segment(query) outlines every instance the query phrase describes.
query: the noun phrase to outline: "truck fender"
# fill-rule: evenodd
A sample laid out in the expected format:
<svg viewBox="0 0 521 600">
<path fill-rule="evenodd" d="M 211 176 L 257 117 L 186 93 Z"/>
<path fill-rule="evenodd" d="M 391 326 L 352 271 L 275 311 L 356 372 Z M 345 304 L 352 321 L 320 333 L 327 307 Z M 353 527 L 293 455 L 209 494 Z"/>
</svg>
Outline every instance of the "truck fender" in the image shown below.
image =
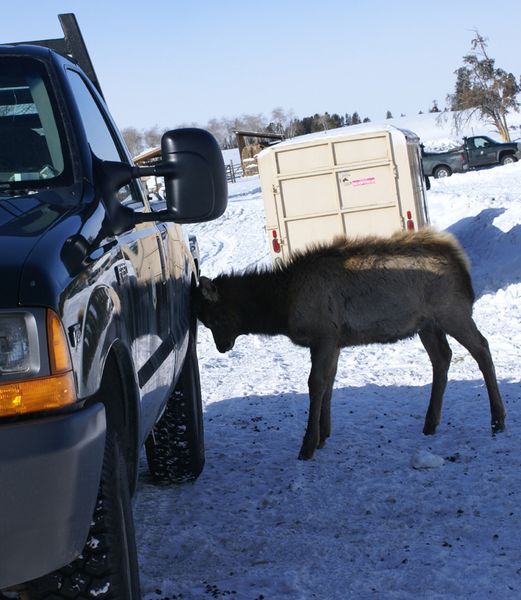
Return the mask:
<svg viewBox="0 0 521 600">
<path fill-rule="evenodd" d="M 504 161 L 509 158 L 511 158 L 513 162 L 517 162 L 517 158 L 515 154 L 515 152 L 506 150 L 508 151 L 501 151 L 498 157 L 498 161 L 500 164 L 504 164 Z"/>
<path fill-rule="evenodd" d="M 127 339 L 120 313 L 118 296 L 111 287 L 104 285 L 95 288 L 89 298 L 84 317 L 82 343 L 82 388 L 88 398 L 87 403 L 101 402 L 105 405 L 108 429 L 116 431 L 123 442 L 123 450 L 126 456 L 126 462 L 129 467 L 129 480 L 133 492 L 137 481 L 137 458 L 139 454 L 139 413 L 140 407 L 138 386 L 130 352 L 123 341 Z"/>
<path fill-rule="evenodd" d="M 83 318 L 82 335 L 82 355 L 80 388 L 83 395 L 90 396 L 99 388 L 102 371 L 102 367 L 112 340 L 118 338 L 108 334 L 118 333 L 119 324 L 114 315 L 119 312 L 119 299 L 112 288 L 105 285 L 101 285 L 94 288 L 88 300 Z"/>
</svg>

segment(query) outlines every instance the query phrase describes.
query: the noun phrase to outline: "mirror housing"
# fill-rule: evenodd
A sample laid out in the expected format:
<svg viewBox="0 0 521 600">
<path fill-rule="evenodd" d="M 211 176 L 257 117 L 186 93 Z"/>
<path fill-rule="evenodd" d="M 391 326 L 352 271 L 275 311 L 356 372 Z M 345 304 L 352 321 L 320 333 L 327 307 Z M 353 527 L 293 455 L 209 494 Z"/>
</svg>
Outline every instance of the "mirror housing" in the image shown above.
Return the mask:
<svg viewBox="0 0 521 600">
<path fill-rule="evenodd" d="M 165 132 L 161 139 L 162 159 L 161 167 L 165 170 L 164 178 L 167 207 L 173 221 L 181 223 L 203 222 L 215 219 L 223 214 L 227 205 L 227 182 L 224 162 L 221 150 L 215 138 L 207 131 L 195 128 L 184 128 Z"/>
<path fill-rule="evenodd" d="M 185 128 L 166 132 L 162 138 L 162 162 L 153 166 L 141 167 L 119 162 L 103 161 L 94 157 L 94 168 L 114 233 L 118 234 L 131 228 L 137 223 L 151 221 L 173 221 L 179 223 L 191 223 L 209 221 L 217 218 L 223 214 L 227 205 L 227 182 L 224 162 L 220 148 L 214 137 L 207 131 L 195 128 Z M 147 176 L 164 177 L 167 210 L 150 213 L 135 212 L 129 208 L 121 205 L 115 197 L 118 190 L 133 179 Z"/>
</svg>

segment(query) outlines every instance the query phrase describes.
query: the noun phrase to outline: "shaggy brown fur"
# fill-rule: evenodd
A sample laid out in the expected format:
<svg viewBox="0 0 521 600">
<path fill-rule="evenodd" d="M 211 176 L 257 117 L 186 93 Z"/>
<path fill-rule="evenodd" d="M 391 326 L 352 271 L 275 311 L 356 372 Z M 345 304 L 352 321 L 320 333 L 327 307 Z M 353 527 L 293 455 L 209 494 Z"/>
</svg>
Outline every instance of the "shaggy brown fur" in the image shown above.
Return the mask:
<svg viewBox="0 0 521 600">
<path fill-rule="evenodd" d="M 330 400 L 341 347 L 373 343 L 388 343 L 418 334 L 432 362 L 433 379 L 430 403 L 425 420 L 424 434 L 433 434 L 439 423 L 451 354 L 446 338 L 447 333 L 464 345 L 478 363 L 488 388 L 494 432 L 503 430 L 505 414 L 487 341 L 479 332 L 472 318 L 473 293 L 467 257 L 453 236 L 427 229 L 416 232 L 400 232 L 389 238 L 370 237 L 351 240 L 339 237 L 332 243 L 314 247 L 297 255 L 282 267 L 219 276 L 212 281 L 202 277 L 194 299 L 198 318 L 211 329 L 218 351 L 225 352 L 232 348 L 238 335 L 245 334 L 287 335 L 294 343 L 310 348 L 312 365 L 309 380 L 310 406 L 308 424 L 299 457 L 305 459 L 311 458 L 316 448 L 322 447 L 330 432 Z"/>
</svg>

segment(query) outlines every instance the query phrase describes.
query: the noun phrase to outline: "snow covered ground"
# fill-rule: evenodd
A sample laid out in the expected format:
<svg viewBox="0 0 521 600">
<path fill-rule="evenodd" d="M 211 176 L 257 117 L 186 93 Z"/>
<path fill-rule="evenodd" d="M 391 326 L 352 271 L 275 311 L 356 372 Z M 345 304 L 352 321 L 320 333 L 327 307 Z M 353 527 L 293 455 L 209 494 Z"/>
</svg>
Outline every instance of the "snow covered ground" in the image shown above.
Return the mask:
<svg viewBox="0 0 521 600">
<path fill-rule="evenodd" d="M 333 435 L 311 462 L 296 460 L 306 422 L 309 355 L 283 338 L 239 337 L 232 352 L 222 356 L 214 347 L 210 332 L 200 325 L 198 349 L 205 406 L 206 468 L 196 483 L 173 488 L 152 486 L 143 460 L 135 513 L 144 599 L 196 600 L 230 597 L 238 600 L 451 599 L 521 599 L 521 163 L 432 181 L 427 201 L 434 226 L 454 232 L 471 256 L 476 293 L 475 320 L 490 343 L 507 412 L 507 431 L 494 437 L 490 433 L 488 400 L 481 374 L 467 351 L 450 339 L 453 355 L 441 425 L 433 438 L 421 435 L 430 392 L 431 365 L 419 339 L 342 351 L 332 402 Z M 229 209 L 218 221 L 189 227 L 199 241 L 204 275 L 269 263 L 258 177 L 250 177 L 230 186 Z"/>
</svg>

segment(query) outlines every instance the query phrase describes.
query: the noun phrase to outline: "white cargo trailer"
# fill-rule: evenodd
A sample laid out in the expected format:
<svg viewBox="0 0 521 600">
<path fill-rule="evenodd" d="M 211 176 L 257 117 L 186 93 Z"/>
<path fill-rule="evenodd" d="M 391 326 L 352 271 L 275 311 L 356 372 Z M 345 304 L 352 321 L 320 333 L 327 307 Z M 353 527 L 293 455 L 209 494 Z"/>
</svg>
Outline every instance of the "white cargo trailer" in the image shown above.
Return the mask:
<svg viewBox="0 0 521 600">
<path fill-rule="evenodd" d="M 259 172 L 266 219 L 266 228 L 273 260 L 287 260 L 295 250 L 300 250 L 313 243 L 330 240 L 339 235 L 356 236 L 368 234 L 389 235 L 400 229 L 417 229 L 429 223 L 425 199 L 425 183 L 422 171 L 419 137 L 412 132 L 389 125 L 379 126 L 369 123 L 301 136 L 264 149 L 258 156 Z"/>
</svg>

